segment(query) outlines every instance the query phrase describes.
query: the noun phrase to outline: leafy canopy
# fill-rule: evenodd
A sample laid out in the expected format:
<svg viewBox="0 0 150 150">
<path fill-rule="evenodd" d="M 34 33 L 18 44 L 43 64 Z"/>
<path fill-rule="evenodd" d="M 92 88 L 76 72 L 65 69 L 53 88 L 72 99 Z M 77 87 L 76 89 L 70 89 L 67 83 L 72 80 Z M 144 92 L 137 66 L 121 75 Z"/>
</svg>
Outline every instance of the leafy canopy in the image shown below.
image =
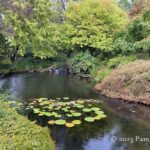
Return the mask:
<svg viewBox="0 0 150 150">
<path fill-rule="evenodd" d="M 53 27 L 51 24 L 51 19 L 52 13 L 51 8 L 51 4 L 49 0 L 37 0 L 35 1 L 31 0 L 25 1 L 15 0 L 11 0 L 11 4 L 10 2 L 8 7 L 5 6 L 5 8 L 2 13 L 4 14 L 5 18 L 4 17 L 5 29 L 5 33 L 10 40 L 11 44 L 19 48 L 18 54 L 23 55 L 27 52 L 28 52 L 32 53 L 34 57 L 44 58 L 53 57 L 56 53 L 53 46 L 50 41 L 54 39 L 50 39 L 54 33 Z"/>
<path fill-rule="evenodd" d="M 76 2 L 72 1 L 70 3 L 66 13 L 66 20 L 65 25 L 68 27 L 67 34 L 71 39 L 70 43 L 76 50 L 76 48 L 81 49 L 90 48 L 95 50 L 99 50 L 101 52 L 108 52 L 112 50 L 113 50 L 113 43 L 116 32 L 120 31 L 120 30 L 126 23 L 127 18 L 126 17 L 124 12 L 118 7 L 116 2 L 112 0 L 83 0 L 85 1 Z"/>
</svg>

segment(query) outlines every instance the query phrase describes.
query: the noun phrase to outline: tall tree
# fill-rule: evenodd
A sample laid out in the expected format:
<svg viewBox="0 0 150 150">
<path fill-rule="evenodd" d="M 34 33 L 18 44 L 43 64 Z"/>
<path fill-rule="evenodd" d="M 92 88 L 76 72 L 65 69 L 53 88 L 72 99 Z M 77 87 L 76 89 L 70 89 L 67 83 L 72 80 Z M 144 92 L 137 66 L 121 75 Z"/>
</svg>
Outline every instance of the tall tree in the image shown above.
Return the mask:
<svg viewBox="0 0 150 150">
<path fill-rule="evenodd" d="M 33 56 L 41 58 L 53 57 L 56 53 L 56 52 L 51 44 L 51 35 L 54 33 L 53 28 L 51 25 L 52 12 L 51 9 L 51 4 L 49 0 L 35 0 L 37 1 L 31 0 L 26 0 L 28 1 L 22 0 L 9 0 L 8 4 L 6 2 L 2 0 L 3 1 L 1 9 L 1 12 L 4 16 L 4 21 L 3 19 L 4 26 L 2 31 L 4 31 L 6 37 L 8 38 L 12 45 L 18 53 L 20 55 L 24 55 L 27 51 L 32 52 Z"/>
<path fill-rule="evenodd" d="M 66 15 L 66 20 L 65 24 L 68 26 L 66 38 L 67 37 L 69 36 L 71 41 L 72 47 L 78 48 L 81 50 L 89 49 L 93 51 L 96 51 L 104 53 L 105 52 L 110 52 L 113 48 L 113 43 L 115 35 L 125 24 L 127 20 L 125 13 L 118 7 L 116 2 L 113 0 L 83 0 L 85 1 L 75 2 L 71 2 L 67 10 Z"/>
</svg>

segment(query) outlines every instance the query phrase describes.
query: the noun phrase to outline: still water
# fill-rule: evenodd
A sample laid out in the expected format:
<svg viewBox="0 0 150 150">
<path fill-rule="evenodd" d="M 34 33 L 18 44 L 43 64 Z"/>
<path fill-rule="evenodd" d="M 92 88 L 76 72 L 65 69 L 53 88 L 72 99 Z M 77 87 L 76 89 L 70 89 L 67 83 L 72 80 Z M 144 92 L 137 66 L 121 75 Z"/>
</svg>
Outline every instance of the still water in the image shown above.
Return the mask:
<svg viewBox="0 0 150 150">
<path fill-rule="evenodd" d="M 36 98 L 45 97 L 49 98 L 66 97 L 70 97 L 70 99 L 76 99 L 80 98 L 87 99 L 97 99 L 101 102 L 98 105 L 103 109 L 105 113 L 108 117 L 101 121 L 96 122 L 92 123 L 82 124 L 80 126 L 68 129 L 64 127 L 54 127 L 50 128 L 51 132 L 50 133 L 53 138 L 56 142 L 57 150 L 150 150 L 150 108 L 146 106 L 140 104 L 130 103 L 109 99 L 98 94 L 92 89 L 93 83 L 84 78 L 81 78 L 77 76 L 60 74 L 38 73 L 25 73 L 21 74 L 10 75 L 6 77 L 0 79 L 0 88 L 8 89 L 12 95 L 22 99 L 26 101 L 31 98 Z M 42 125 L 46 124 L 44 120 L 40 120 Z"/>
</svg>

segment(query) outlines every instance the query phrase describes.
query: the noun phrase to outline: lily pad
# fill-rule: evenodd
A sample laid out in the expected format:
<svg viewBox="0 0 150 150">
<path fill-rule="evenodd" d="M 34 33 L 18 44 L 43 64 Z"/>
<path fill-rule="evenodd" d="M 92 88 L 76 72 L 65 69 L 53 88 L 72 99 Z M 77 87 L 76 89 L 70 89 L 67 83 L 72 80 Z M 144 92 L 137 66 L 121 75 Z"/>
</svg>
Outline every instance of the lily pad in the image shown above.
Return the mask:
<svg viewBox="0 0 150 150">
<path fill-rule="evenodd" d="M 76 125 L 82 124 L 81 123 L 81 121 L 79 120 L 75 120 L 72 122 Z"/>
<path fill-rule="evenodd" d="M 92 117 L 87 117 L 83 119 L 86 121 L 89 122 L 94 122 L 94 118 Z"/>
<path fill-rule="evenodd" d="M 40 109 L 35 108 L 33 109 L 34 113 L 40 113 Z"/>
<path fill-rule="evenodd" d="M 84 105 L 78 104 L 76 104 L 75 107 L 80 108 L 84 108 Z"/>
<path fill-rule="evenodd" d="M 100 115 L 96 115 L 98 116 L 94 117 L 95 120 L 100 120 L 102 117 Z"/>
<path fill-rule="evenodd" d="M 67 117 L 72 117 L 72 114 L 66 114 Z"/>
<path fill-rule="evenodd" d="M 91 110 L 96 111 L 100 110 L 100 108 L 98 107 L 92 107 Z"/>
<path fill-rule="evenodd" d="M 37 102 L 44 102 L 42 101 L 47 100 L 47 98 L 41 98 L 37 100 L 39 101 Z"/>
<path fill-rule="evenodd" d="M 52 113 L 48 112 L 47 113 L 46 111 L 45 116 L 51 117 L 52 115 Z"/>
<path fill-rule="evenodd" d="M 102 111 L 96 111 L 94 112 L 98 115 L 103 115 L 105 113 Z"/>
<path fill-rule="evenodd" d="M 81 113 L 77 112 L 71 114 L 75 117 L 77 117 L 81 116 Z"/>
<path fill-rule="evenodd" d="M 83 109 L 83 112 L 90 112 L 92 110 L 90 109 L 87 108 Z"/>
<path fill-rule="evenodd" d="M 106 118 L 108 116 L 104 114 L 103 115 L 102 113 L 101 118 Z"/>
<path fill-rule="evenodd" d="M 65 97 L 62 99 L 67 100 L 69 99 L 69 97 Z"/>
<path fill-rule="evenodd" d="M 55 121 L 53 120 L 51 120 L 49 121 L 48 122 L 49 125 L 54 125 L 55 123 Z"/>
<path fill-rule="evenodd" d="M 41 113 L 37 114 L 40 116 L 44 116 L 45 115 Z"/>
<path fill-rule="evenodd" d="M 70 128 L 74 126 L 76 124 L 72 123 L 67 123 L 65 124 L 67 128 L 68 126 Z"/>
<path fill-rule="evenodd" d="M 77 100 L 77 103 L 82 104 L 84 103 L 84 100 Z"/>
<path fill-rule="evenodd" d="M 66 124 L 66 120 L 57 120 L 56 119 L 55 124 L 59 125 L 63 125 Z"/>
</svg>

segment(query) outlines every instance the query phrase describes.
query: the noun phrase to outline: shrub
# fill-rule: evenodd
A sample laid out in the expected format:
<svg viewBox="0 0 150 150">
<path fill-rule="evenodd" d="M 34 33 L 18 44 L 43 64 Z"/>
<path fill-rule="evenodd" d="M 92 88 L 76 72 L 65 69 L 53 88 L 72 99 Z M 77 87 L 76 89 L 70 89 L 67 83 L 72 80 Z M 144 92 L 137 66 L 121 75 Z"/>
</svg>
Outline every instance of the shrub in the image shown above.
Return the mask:
<svg viewBox="0 0 150 150">
<path fill-rule="evenodd" d="M 132 55 L 128 56 L 123 56 L 115 57 L 111 59 L 107 62 L 107 67 L 111 68 L 115 68 L 119 66 L 121 64 L 126 64 L 135 60 L 136 58 L 136 56 Z"/>
<path fill-rule="evenodd" d="M 69 61 L 69 65 L 71 68 L 73 73 L 82 74 L 90 74 L 91 71 L 93 71 L 91 70 L 95 68 L 96 58 L 91 55 L 87 50 L 84 54 L 84 52 L 77 53 L 79 54 L 76 53 L 75 52 Z"/>
</svg>

